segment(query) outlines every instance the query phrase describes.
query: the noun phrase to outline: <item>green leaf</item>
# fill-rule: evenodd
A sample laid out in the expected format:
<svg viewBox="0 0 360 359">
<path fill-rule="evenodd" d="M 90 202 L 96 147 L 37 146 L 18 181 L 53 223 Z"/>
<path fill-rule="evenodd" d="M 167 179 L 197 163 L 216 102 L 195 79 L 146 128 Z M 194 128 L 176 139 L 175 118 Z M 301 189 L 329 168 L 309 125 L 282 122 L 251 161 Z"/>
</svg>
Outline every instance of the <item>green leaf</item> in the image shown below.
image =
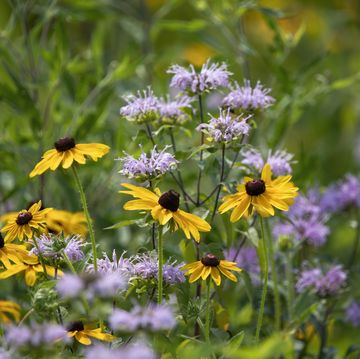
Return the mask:
<svg viewBox="0 0 360 359">
<path fill-rule="evenodd" d="M 243 341 L 245 334 L 245 332 L 244 331 L 240 331 L 240 332 L 233 336 L 228 342 L 224 348 L 223 353 L 227 357 L 232 355 L 237 349 L 239 349 Z"/>
<path fill-rule="evenodd" d="M 111 226 L 104 228 L 106 230 L 114 229 L 118 229 L 124 227 L 137 223 L 138 219 L 134 219 L 132 220 L 124 220 L 117 223 Z"/>
</svg>

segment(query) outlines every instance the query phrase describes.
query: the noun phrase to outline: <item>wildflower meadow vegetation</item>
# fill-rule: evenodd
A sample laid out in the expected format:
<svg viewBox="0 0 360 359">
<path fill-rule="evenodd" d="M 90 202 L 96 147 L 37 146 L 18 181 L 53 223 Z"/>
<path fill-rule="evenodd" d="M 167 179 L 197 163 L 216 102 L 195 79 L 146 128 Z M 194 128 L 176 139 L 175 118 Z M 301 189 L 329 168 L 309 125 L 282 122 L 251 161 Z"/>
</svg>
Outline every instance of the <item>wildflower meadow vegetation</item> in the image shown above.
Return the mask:
<svg viewBox="0 0 360 359">
<path fill-rule="evenodd" d="M 360 7 L 358 1 L 175 0 L 9 0 L 0 2 L 0 345 L 0 359 L 35 358 L 139 359 L 270 358 L 360 358 L 360 204 L 359 65 Z"/>
</svg>

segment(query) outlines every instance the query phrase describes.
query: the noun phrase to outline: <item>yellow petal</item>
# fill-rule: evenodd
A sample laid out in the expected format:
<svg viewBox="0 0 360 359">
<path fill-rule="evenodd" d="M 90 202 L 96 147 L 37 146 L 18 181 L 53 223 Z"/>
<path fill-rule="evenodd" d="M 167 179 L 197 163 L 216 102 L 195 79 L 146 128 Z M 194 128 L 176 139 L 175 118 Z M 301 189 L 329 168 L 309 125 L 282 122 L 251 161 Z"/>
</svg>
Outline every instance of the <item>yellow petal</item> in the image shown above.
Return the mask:
<svg viewBox="0 0 360 359">
<path fill-rule="evenodd" d="M 63 158 L 62 167 L 65 169 L 67 169 L 72 165 L 73 161 L 73 156 L 71 152 L 71 151 L 68 150 L 63 152 Z"/>
<path fill-rule="evenodd" d="M 217 267 L 211 267 L 211 276 L 217 286 L 219 286 L 221 283 L 221 278 L 219 270 L 218 271 Z"/>
<path fill-rule="evenodd" d="M 247 210 L 249 208 L 251 200 L 249 196 L 246 196 L 242 201 L 238 203 L 238 204 L 234 209 L 231 214 L 230 219 L 231 222 L 235 222 L 239 220 Z"/>
<path fill-rule="evenodd" d="M 235 275 L 225 268 L 220 265 L 219 267 L 218 265 L 218 268 L 226 277 L 235 282 L 237 282 L 237 279 Z"/>
<path fill-rule="evenodd" d="M 31 287 L 34 286 L 34 285 L 36 281 L 36 273 L 34 269 L 30 266 L 26 269 L 25 274 L 25 281 L 27 285 Z"/>
<path fill-rule="evenodd" d="M 262 170 L 261 179 L 266 183 L 270 183 L 271 181 L 272 172 L 271 169 L 270 164 L 266 163 Z"/>
<path fill-rule="evenodd" d="M 205 267 L 206 266 L 202 265 L 200 266 L 190 275 L 189 279 L 189 283 L 193 283 L 194 282 L 200 278 Z"/>
<path fill-rule="evenodd" d="M 154 206 L 154 202 L 146 200 L 141 199 L 137 199 L 135 200 L 131 200 L 125 203 L 123 207 L 126 210 L 149 210 L 153 209 Z"/>
<path fill-rule="evenodd" d="M 151 201 L 158 203 L 159 198 L 156 194 L 145 188 L 136 186 L 129 183 L 122 183 L 121 185 L 126 188 L 130 189 L 130 191 L 120 191 L 120 193 L 124 193 L 132 195 L 133 197 Z"/>
<path fill-rule="evenodd" d="M 77 341 L 84 345 L 91 345 L 92 342 L 91 341 L 89 337 L 81 332 L 77 331 L 79 332 L 76 332 L 75 337 Z"/>
</svg>

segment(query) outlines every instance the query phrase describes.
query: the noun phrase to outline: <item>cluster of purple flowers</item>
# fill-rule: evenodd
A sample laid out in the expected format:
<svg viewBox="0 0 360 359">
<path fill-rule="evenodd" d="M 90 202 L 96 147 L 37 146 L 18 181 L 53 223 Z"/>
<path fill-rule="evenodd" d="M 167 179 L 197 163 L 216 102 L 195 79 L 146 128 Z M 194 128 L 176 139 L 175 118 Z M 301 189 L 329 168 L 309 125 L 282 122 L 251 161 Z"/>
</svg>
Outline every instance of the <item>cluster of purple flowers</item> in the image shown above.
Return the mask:
<svg viewBox="0 0 360 359">
<path fill-rule="evenodd" d="M 214 117 L 211 115 L 210 123 L 201 123 L 196 129 L 202 131 L 208 135 L 210 140 L 217 142 L 228 142 L 233 141 L 238 139 L 244 135 L 248 135 L 250 129 L 250 125 L 246 122 L 251 116 L 244 118 L 239 117 L 241 116 L 236 116 L 230 113 L 230 109 L 225 110 L 220 110 L 220 114 L 219 117 Z"/>
<path fill-rule="evenodd" d="M 153 179 L 158 177 L 176 168 L 178 162 L 172 154 L 166 152 L 166 148 L 159 152 L 158 153 L 157 149 L 155 145 L 149 156 L 143 151 L 138 159 L 136 159 L 130 155 L 120 159 L 123 163 L 123 167 L 120 173 L 130 178 L 149 179 Z"/>
<path fill-rule="evenodd" d="M 109 348 L 109 346 L 98 344 L 93 346 L 89 348 L 85 351 L 85 359 L 110 359 L 114 358 L 133 359 L 155 359 L 156 357 L 153 351 L 148 345 L 143 342 L 137 341 L 137 342 L 119 347 L 120 348 Z"/>
<path fill-rule="evenodd" d="M 173 65 L 168 69 L 167 73 L 173 74 L 170 85 L 170 87 L 176 88 L 191 94 L 200 94 L 222 87 L 227 87 L 229 84 L 229 76 L 233 74 L 229 72 L 225 63 L 220 64 L 214 63 L 211 64 L 209 59 L 202 67 L 200 71 L 196 72 L 194 66 L 190 64 L 189 70 L 179 65 Z"/>
<path fill-rule="evenodd" d="M 326 226 L 324 217 L 321 209 L 314 199 L 310 193 L 308 197 L 301 195 L 296 198 L 294 204 L 290 209 L 288 213 L 289 221 L 281 221 L 274 224 L 273 232 L 276 237 L 285 236 L 291 236 L 297 241 L 304 241 L 313 246 L 318 247 L 324 244 L 330 232 L 329 228 Z"/>
<path fill-rule="evenodd" d="M 254 285 L 260 285 L 260 279 L 259 281 L 260 273 L 260 268 L 257 253 L 255 247 L 245 247 L 245 246 L 240 249 L 233 247 L 224 252 L 225 259 L 231 262 L 236 262 L 238 266 L 248 272 Z"/>
<path fill-rule="evenodd" d="M 315 291 L 316 294 L 322 297 L 330 296 L 336 294 L 344 287 L 347 277 L 347 275 L 340 265 L 335 265 L 337 266 L 333 266 L 325 273 L 319 268 L 315 268 L 307 270 L 303 270 L 300 274 L 298 280 L 296 284 L 296 288 L 298 292 L 303 292 L 309 289 Z"/>
<path fill-rule="evenodd" d="M 64 298 L 77 298 L 83 295 L 90 300 L 94 299 L 96 297 L 113 297 L 119 293 L 127 289 L 129 278 L 118 272 L 100 272 L 96 274 L 93 273 L 84 275 L 64 274 L 57 283 L 56 288 L 60 295 Z"/>
<path fill-rule="evenodd" d="M 63 326 L 47 323 L 43 325 L 34 324 L 29 327 L 27 326 L 11 326 L 6 328 L 5 337 L 8 344 L 16 348 L 28 346 L 35 347 L 42 347 L 47 345 L 51 345 L 58 341 L 69 342 L 70 339 L 67 335 L 67 331 Z"/>
<path fill-rule="evenodd" d="M 186 96 L 180 96 L 173 100 L 171 100 L 168 96 L 166 100 L 160 97 L 159 103 L 159 107 L 160 119 L 163 123 L 178 124 L 182 124 L 188 120 L 189 116 L 184 110 L 187 108 L 191 108 L 191 104 L 193 100 L 193 98 Z"/>
<path fill-rule="evenodd" d="M 351 323 L 353 327 L 359 327 L 360 325 L 360 302 L 354 301 L 346 308 L 346 320 L 350 322 Z"/>
<path fill-rule="evenodd" d="M 320 201 L 320 205 L 323 211 L 331 214 L 345 210 L 351 207 L 360 207 L 360 182 L 359 177 L 349 174 L 344 178 L 337 182 L 329 186 L 323 195 Z"/>
<path fill-rule="evenodd" d="M 159 115 L 159 100 L 154 94 L 150 87 L 142 92 L 138 91 L 137 96 L 131 95 L 124 97 L 124 99 L 128 104 L 120 108 L 120 114 L 130 121 L 135 121 L 139 123 L 148 122 L 152 121 L 157 119 Z"/>
<path fill-rule="evenodd" d="M 119 309 L 114 310 L 109 319 L 110 327 L 114 330 L 133 332 L 140 330 L 142 330 L 154 332 L 168 330 L 172 329 L 177 323 L 172 310 L 169 306 L 152 304 L 147 307 L 135 306 L 130 312 Z"/>
<path fill-rule="evenodd" d="M 84 243 L 79 235 L 64 237 L 61 233 L 60 235 L 48 234 L 43 234 L 35 238 L 38 248 L 35 245 L 34 241 L 32 241 L 34 246 L 30 251 L 30 255 L 34 254 L 38 256 L 40 252 L 43 257 L 53 260 L 60 260 L 64 258 L 64 253 L 71 262 L 75 262 L 84 259 L 84 254 L 82 248 L 85 244 Z"/>
<path fill-rule="evenodd" d="M 238 83 L 235 83 L 235 88 L 223 99 L 223 103 L 222 105 L 230 108 L 234 110 L 238 110 L 251 111 L 260 109 L 264 109 L 268 107 L 274 103 L 275 99 L 267 94 L 272 90 L 264 88 L 259 81 L 254 88 L 252 88 L 249 80 L 244 80 L 244 86 L 240 87 Z"/>
<path fill-rule="evenodd" d="M 295 161 L 292 161 L 294 155 L 285 151 L 278 150 L 274 153 L 270 150 L 266 159 L 262 155 L 260 151 L 254 148 L 245 148 L 241 150 L 242 160 L 242 164 L 250 167 L 257 172 L 261 172 L 262 169 L 266 163 L 270 164 L 272 171 L 275 176 L 279 176 L 288 175 L 292 173 L 292 169 L 291 164 Z"/>
<path fill-rule="evenodd" d="M 143 279 L 148 280 L 153 280 L 157 281 L 158 277 L 158 258 L 156 252 L 151 252 L 149 253 L 144 253 L 133 257 L 134 275 Z M 181 268 L 183 264 L 177 264 L 175 260 L 169 260 L 163 265 L 163 280 L 166 285 L 172 285 L 177 283 L 181 283 L 185 281 L 185 277 L 183 271 L 179 268 Z"/>
</svg>

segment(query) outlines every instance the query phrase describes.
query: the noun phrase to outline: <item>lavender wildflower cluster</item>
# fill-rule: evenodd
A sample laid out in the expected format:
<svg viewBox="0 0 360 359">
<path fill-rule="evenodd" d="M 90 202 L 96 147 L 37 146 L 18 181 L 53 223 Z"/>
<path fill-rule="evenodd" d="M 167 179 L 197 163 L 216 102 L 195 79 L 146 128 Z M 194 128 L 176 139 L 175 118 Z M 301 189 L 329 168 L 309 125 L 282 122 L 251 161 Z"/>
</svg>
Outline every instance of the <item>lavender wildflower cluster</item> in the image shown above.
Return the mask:
<svg viewBox="0 0 360 359">
<path fill-rule="evenodd" d="M 180 96 L 172 100 L 168 97 L 165 99 L 160 97 L 159 103 L 159 107 L 160 119 L 161 123 L 168 124 L 179 124 L 179 125 L 183 124 L 190 119 L 189 115 L 185 110 L 191 108 L 191 104 L 194 100 L 193 98 L 186 96 Z"/>
<path fill-rule="evenodd" d="M 165 305 L 150 305 L 147 307 L 136 306 L 129 312 L 119 309 L 114 310 L 114 311 L 109 318 L 109 322 L 112 329 L 115 330 L 129 332 L 134 332 L 140 330 L 150 331 L 154 332 L 167 330 L 171 330 L 176 324 L 176 320 L 173 312 L 171 308 Z"/>
<path fill-rule="evenodd" d="M 352 326 L 355 327 L 359 327 L 360 325 L 360 302 L 356 301 L 352 301 L 350 305 L 346 308 L 346 320 L 351 323 Z"/>
<path fill-rule="evenodd" d="M 288 175 L 292 173 L 292 169 L 291 165 L 294 161 L 292 160 L 294 155 L 285 151 L 277 150 L 273 153 L 269 150 L 267 158 L 263 157 L 260 151 L 254 148 L 245 148 L 241 150 L 242 160 L 242 164 L 248 166 L 253 169 L 258 173 L 260 173 L 265 164 L 268 163 L 270 164 L 274 176 L 279 176 Z"/>
<path fill-rule="evenodd" d="M 229 109 L 227 110 L 220 110 L 220 114 L 217 118 L 210 115 L 211 117 L 209 124 L 204 123 L 200 124 L 197 128 L 198 131 L 201 131 L 208 135 L 208 140 L 218 142 L 230 142 L 239 139 L 240 137 L 248 134 L 250 130 L 250 126 L 246 121 L 252 116 L 248 116 L 244 118 L 232 114 Z"/>
<path fill-rule="evenodd" d="M 220 64 L 214 63 L 210 63 L 209 59 L 201 68 L 200 72 L 197 72 L 192 64 L 189 69 L 187 69 L 178 65 L 173 65 L 168 69 L 167 73 L 173 74 L 170 85 L 170 87 L 176 88 L 194 95 L 195 94 L 199 94 L 222 87 L 227 87 L 229 83 L 229 77 L 233 74 L 229 72 L 225 63 Z"/>
<path fill-rule="evenodd" d="M 12 346 L 16 348 L 28 346 L 33 347 L 41 347 L 48 346 L 60 341 L 66 343 L 70 341 L 70 339 L 67 335 L 67 330 L 63 327 L 59 325 L 47 323 L 48 324 L 42 325 L 34 324 L 29 327 L 25 326 L 11 326 L 6 329 L 5 335 L 7 343 Z"/>
<path fill-rule="evenodd" d="M 35 238 L 38 247 L 36 247 L 34 241 L 32 241 L 34 247 L 30 250 L 29 255 L 39 255 L 39 251 L 44 258 L 47 258 L 52 261 L 57 261 L 64 260 L 64 255 L 72 262 L 76 262 L 81 260 L 85 257 L 82 249 L 85 245 L 85 244 L 79 235 L 71 236 L 64 237 L 62 234 L 56 235 L 50 233 L 48 234 L 43 234 Z"/>
<path fill-rule="evenodd" d="M 296 198 L 294 204 L 290 209 L 288 213 L 289 221 L 280 221 L 276 223 L 273 228 L 273 232 L 276 237 L 287 236 L 293 237 L 297 241 L 304 241 L 313 246 L 318 247 L 324 244 L 328 235 L 329 235 L 330 231 L 327 225 L 326 225 L 324 216 L 320 206 L 318 206 L 310 194 L 308 197 L 301 195 Z"/>
<path fill-rule="evenodd" d="M 130 155 L 120 159 L 123 164 L 123 168 L 119 173 L 130 178 L 136 178 L 142 180 L 149 180 L 153 179 L 158 178 L 166 173 L 175 169 L 178 162 L 173 155 L 166 151 L 167 147 L 166 147 L 159 153 L 155 145 L 149 156 L 144 152 L 142 152 L 138 160 Z"/>
<path fill-rule="evenodd" d="M 271 90 L 263 87 L 263 85 L 258 81 L 255 87 L 256 88 L 252 88 L 249 80 L 244 80 L 244 86 L 242 87 L 235 81 L 235 87 L 223 100 L 223 105 L 230 108 L 234 110 L 247 111 L 261 110 L 266 108 L 270 106 L 275 102 L 274 98 L 268 95 Z"/>
<path fill-rule="evenodd" d="M 308 289 L 313 290 L 318 296 L 323 297 L 332 296 L 339 293 L 339 291 L 343 288 L 345 284 L 347 279 L 347 275 L 340 265 L 330 267 L 328 271 L 324 273 L 320 268 L 315 268 L 307 270 L 303 270 L 300 274 L 298 280 L 296 284 L 296 288 L 298 292 L 303 292 Z"/>
</svg>

